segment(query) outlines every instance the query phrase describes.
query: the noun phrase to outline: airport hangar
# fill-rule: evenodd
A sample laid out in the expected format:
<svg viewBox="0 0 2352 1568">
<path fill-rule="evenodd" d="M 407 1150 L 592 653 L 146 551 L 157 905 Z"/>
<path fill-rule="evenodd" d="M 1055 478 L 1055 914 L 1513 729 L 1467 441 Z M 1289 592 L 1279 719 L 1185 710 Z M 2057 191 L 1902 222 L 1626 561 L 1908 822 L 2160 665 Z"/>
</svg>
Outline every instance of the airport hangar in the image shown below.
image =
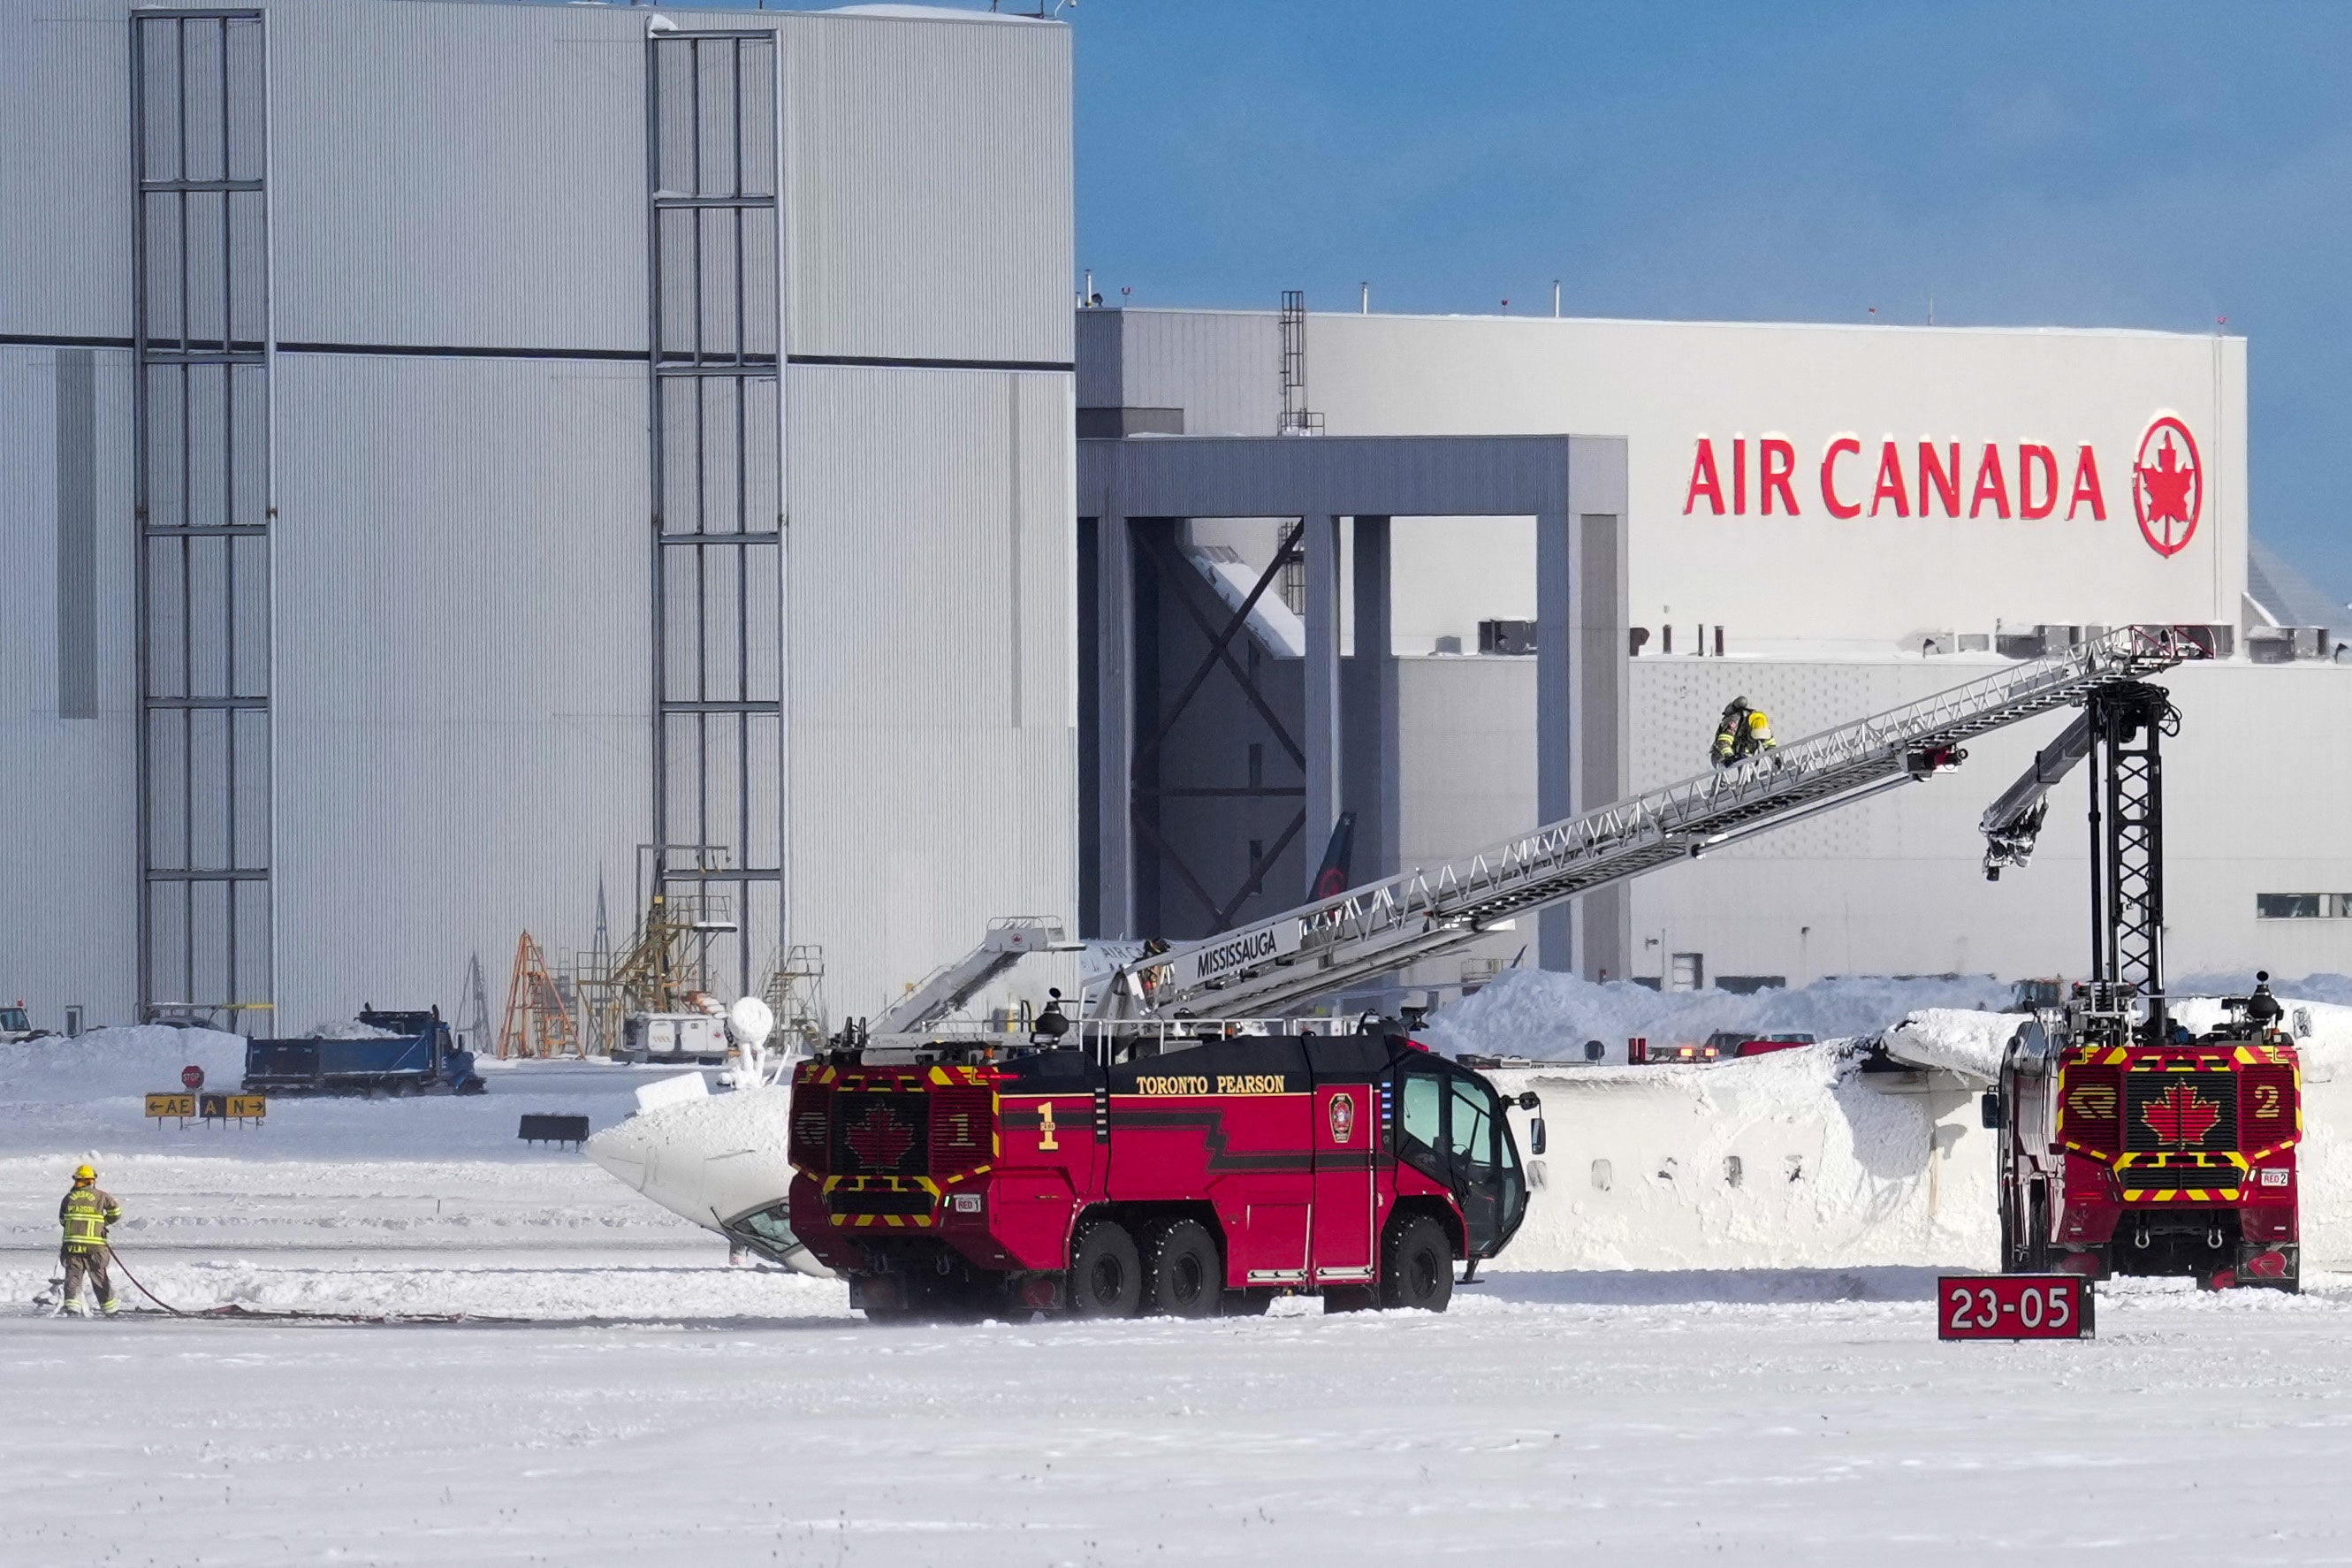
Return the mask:
<svg viewBox="0 0 2352 1568">
<path fill-rule="evenodd" d="M 496 1011 L 522 930 L 560 966 L 606 919 L 625 942 L 659 844 L 673 894 L 707 887 L 738 929 L 712 942 L 719 985 L 757 987 L 785 940 L 823 945 L 834 1005 L 862 1011 L 973 941 L 992 915 L 1066 912 L 1075 900 L 1070 29 L 969 12 L 805 13 L 362 0 L 136 12 L 118 0 L 55 0 L 16 20 L 1 58 L 0 545 L 17 591 L 0 661 L 0 984 L 49 1028 L 173 1005 L 275 1002 L 241 1026 L 296 1030 L 375 1004 L 453 1009 L 478 957 Z"/>
<path fill-rule="evenodd" d="M 959 950 L 995 914 L 1079 912 L 1105 936 L 1204 931 L 1149 846 L 1106 900 L 1097 501 L 1076 500 L 1078 435 L 1269 434 L 1283 424 L 1277 317 L 1082 309 L 1072 323 L 1069 29 L 1050 24 L 887 6 L 842 14 L 666 11 L 383 0 L 134 13 L 117 2 L 58 0 L 1 60 L 0 531 L 22 594 L 0 663 L 8 984 L 51 1026 L 174 1004 L 269 1001 L 286 1025 L 348 1015 L 361 1001 L 455 1006 L 469 959 L 496 984 L 520 930 L 574 950 L 625 926 L 659 853 L 664 885 L 723 899 L 729 984 L 756 986 L 790 941 L 822 945 L 836 1013 L 865 1012 Z M 2242 343 L 2138 333 L 1922 332 L 1777 325 L 1307 317 L 1318 420 L 1328 436 L 1622 436 L 1623 614 L 1651 634 L 1623 675 L 1622 733 L 1593 737 L 1584 798 L 1609 778 L 1640 784 L 1697 766 L 1715 710 L 1738 687 L 1794 735 L 1953 682 L 1995 631 L 2135 618 L 2325 625 L 2281 571 L 2245 576 Z M 1830 970 L 2063 969 L 2078 947 L 2080 848 L 2055 828 L 2030 882 L 1984 889 L 1973 872 L 1974 792 L 1953 783 L 1656 877 L 1586 927 L 1587 973 L 1797 979 Z M 1358 874 L 1451 853 L 1533 825 L 1536 658 L 1478 654 L 1481 624 L 1537 615 L 1532 518 L 1394 522 L 1389 720 L 1349 728 L 1327 809 L 1359 809 Z M 2333 667 L 2249 668 L 2246 649 L 2325 650 L 2324 637 L 2240 640 L 2228 667 L 2183 674 L 2174 914 L 2189 961 L 2340 968 L 2326 787 Z M 1150 806 L 1168 844 L 1226 890 L 1231 919 L 1297 895 L 1319 833 L 1266 851 L 1307 793 L 1302 769 L 1222 669 L 1169 732 Z M 1844 428 L 1832 486 L 1875 489 L 1880 428 L 1967 447 L 1966 523 L 1861 498 L 1859 519 L 1817 502 L 1817 461 Z M 2201 507 L 2194 537 L 2158 556 L 2131 521 L 2128 469 L 2158 409 L 2194 433 Z M 1276 527 L 1246 520 L 1179 521 L 1171 539 L 1213 593 L 1272 560 Z M 1275 721 L 1298 727 L 1305 620 L 1269 599 L 1247 636 Z M 1159 671 L 1181 665 L 1190 624 L 1156 588 L 1131 604 Z M 2011 515 L 1973 505 L 1979 447 L 2001 450 Z M 2025 446 L 2048 446 L 2070 495 L 2043 518 Z M 2072 444 L 2095 447 L 2105 516 L 2073 498 Z M 1478 961 L 1580 962 L 1499 932 Z M 1717 489 L 1689 503 L 1697 441 L 1714 443 Z M 1969 776 L 2004 772 L 2032 740 L 1987 746 Z"/>
<path fill-rule="evenodd" d="M 2252 539 L 2247 519 L 2244 339 L 2145 331 L 1695 322 L 1126 309 L 1079 312 L 1081 602 L 1089 619 L 1084 884 L 1097 930 L 1200 935 L 1212 901 L 1239 921 L 1297 902 L 1338 810 L 1357 814 L 1354 879 L 1440 863 L 1559 815 L 1704 772 L 1718 712 L 1737 695 L 1765 708 L 1783 742 L 1895 706 L 2099 628 L 2138 620 L 2214 626 L 2228 658 L 2167 676 L 2183 720 L 2167 758 L 2169 955 L 2174 971 L 2352 969 L 2352 832 L 2333 803 L 2352 756 L 2352 672 L 2335 662 L 2347 616 Z M 1956 775 L 1766 835 L 1581 901 L 1575 931 L 1526 923 L 1403 980 L 1442 994 L 1516 962 L 1664 985 L 1808 980 L 1833 973 L 2080 973 L 2089 957 L 2084 785 L 2063 786 L 2033 864 L 1988 883 L 1975 819 L 2062 721 L 1990 736 Z M 1119 457 L 1148 443 L 1165 455 L 1281 429 L 1298 440 L 1601 431 L 1623 437 L 1622 683 L 1565 721 L 1576 763 L 1540 803 L 1540 747 L 1542 527 L 1583 531 L 1591 517 L 1308 519 L 1336 547 L 1276 558 L 1296 519 L 1138 518 Z M 1209 638 L 1272 566 L 1276 586 L 1252 607 L 1241 651 L 1186 695 Z M 1097 570 L 1107 524 L 1123 514 L 1135 576 L 1123 587 Z M 1389 636 L 1372 661 L 1356 638 L 1369 603 Z M 1307 710 L 1318 657 L 1335 700 Z M 1123 731 L 1136 748 L 1125 782 L 1114 759 Z M 1336 637 L 1315 626 L 1318 591 L 1336 616 Z M 1092 678 L 1125 657 L 1129 680 Z"/>
</svg>

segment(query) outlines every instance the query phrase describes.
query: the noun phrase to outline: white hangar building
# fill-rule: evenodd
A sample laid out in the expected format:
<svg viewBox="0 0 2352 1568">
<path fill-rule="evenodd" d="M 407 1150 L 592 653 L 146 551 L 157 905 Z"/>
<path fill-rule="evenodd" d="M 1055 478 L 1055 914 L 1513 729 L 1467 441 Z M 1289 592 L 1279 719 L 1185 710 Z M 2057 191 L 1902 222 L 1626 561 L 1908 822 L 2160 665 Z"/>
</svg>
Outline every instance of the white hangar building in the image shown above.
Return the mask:
<svg viewBox="0 0 2352 1568">
<path fill-rule="evenodd" d="M 1625 676 L 1622 715 L 1570 719 L 1571 746 L 1625 794 L 1704 772 L 1717 713 L 1736 695 L 1765 708 L 1784 742 L 1925 696 L 2091 629 L 2141 620 L 2215 626 L 2229 657 L 2168 676 L 2183 727 L 2167 749 L 2169 959 L 2176 973 L 2265 964 L 2287 973 L 2351 965 L 2352 834 L 2334 803 L 2352 752 L 2352 671 L 2332 661 L 2347 616 L 2250 542 L 2243 339 L 2147 332 L 1124 310 L 1079 312 L 1078 434 L 1134 446 L 1220 437 L 1623 437 Z M 1409 978 L 1443 988 L 1517 960 L 1675 985 L 1844 973 L 2080 973 L 2087 961 L 2087 839 L 2079 780 L 2062 788 L 2033 864 L 1988 884 L 1975 819 L 2061 724 L 2053 718 L 1988 738 L 1957 775 L 1759 837 L 1633 882 L 1571 952 L 1521 929 Z M 1331 815 L 1284 832 L 1315 792 L 1282 729 L 1297 722 L 1307 562 L 1294 559 L 1250 617 L 1247 655 L 1192 685 L 1207 647 L 1198 605 L 1238 605 L 1294 524 L 1286 520 L 1127 519 L 1129 529 L 1168 532 L 1137 583 L 1136 730 L 1159 742 L 1135 779 L 1136 843 L 1120 845 L 1112 773 L 1092 773 L 1087 874 L 1103 930 L 1193 935 L 1210 898 L 1248 918 L 1298 901 Z M 1389 682 L 1397 779 L 1388 798 L 1349 756 L 1381 746 L 1380 710 L 1359 708 L 1338 748 L 1337 807 L 1359 814 L 1354 879 L 1442 861 L 1545 821 L 1538 795 L 1538 545 L 1533 517 L 1356 519 L 1339 533 L 1341 681 Z M 1082 572 L 1099 544 L 1081 459 Z M 1386 647 L 1364 647 L 1365 595 L 1381 595 Z M 1110 887 L 1101 868 L 1131 852 L 1132 887 Z M 1369 572 L 1356 557 L 1368 538 L 1385 556 Z"/>
<path fill-rule="evenodd" d="M 120 0 L 48 0 L 13 17 L 0 60 L 0 550 L 14 593 L 0 662 L 0 984 L 53 1028 L 70 1006 L 95 1024 L 171 1005 L 269 1004 L 294 1031 L 362 1005 L 452 1006 L 477 956 L 497 1006 L 521 931 L 560 954 L 590 944 L 601 910 L 620 943 L 650 885 L 709 895 L 722 984 L 756 986 L 786 941 L 823 945 L 835 1011 L 868 1012 L 1008 911 L 1060 911 L 1075 902 L 1070 32 L 1062 25 L 895 6 L 837 14 L 366 0 L 135 10 Z"/>
</svg>

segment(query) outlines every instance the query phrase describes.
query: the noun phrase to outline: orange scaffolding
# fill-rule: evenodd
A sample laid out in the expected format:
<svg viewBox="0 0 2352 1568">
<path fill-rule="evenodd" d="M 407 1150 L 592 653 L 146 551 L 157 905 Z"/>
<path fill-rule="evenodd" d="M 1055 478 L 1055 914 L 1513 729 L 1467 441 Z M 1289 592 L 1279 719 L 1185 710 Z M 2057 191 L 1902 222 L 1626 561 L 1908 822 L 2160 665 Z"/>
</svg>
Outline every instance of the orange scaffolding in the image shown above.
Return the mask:
<svg viewBox="0 0 2352 1568">
<path fill-rule="evenodd" d="M 550 971 L 541 947 L 527 930 L 520 936 L 498 1047 L 499 1058 L 576 1056 L 581 1054 L 575 1024 Z"/>
</svg>

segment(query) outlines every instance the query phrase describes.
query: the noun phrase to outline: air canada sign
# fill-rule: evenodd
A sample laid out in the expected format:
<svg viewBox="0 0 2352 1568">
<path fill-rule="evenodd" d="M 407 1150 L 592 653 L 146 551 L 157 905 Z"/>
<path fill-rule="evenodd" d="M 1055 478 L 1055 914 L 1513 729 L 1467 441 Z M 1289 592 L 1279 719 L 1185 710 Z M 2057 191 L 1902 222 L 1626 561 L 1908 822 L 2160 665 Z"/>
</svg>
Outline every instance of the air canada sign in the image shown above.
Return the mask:
<svg viewBox="0 0 2352 1568">
<path fill-rule="evenodd" d="M 1801 516 L 1813 506 L 1835 519 L 2047 520 L 2100 524 L 2126 501 L 2146 543 L 2162 557 L 2175 555 L 2193 539 L 2201 515 L 2206 478 L 2197 442 L 2184 420 L 2167 413 L 2151 420 L 2129 462 L 2103 468 L 2095 445 L 1883 439 L 1871 444 L 1850 433 L 1834 437 L 1801 469 L 1796 443 L 1780 436 L 1696 437 L 1683 509 L 1685 516 Z M 2122 483 L 2111 504 L 2110 485 Z"/>
</svg>

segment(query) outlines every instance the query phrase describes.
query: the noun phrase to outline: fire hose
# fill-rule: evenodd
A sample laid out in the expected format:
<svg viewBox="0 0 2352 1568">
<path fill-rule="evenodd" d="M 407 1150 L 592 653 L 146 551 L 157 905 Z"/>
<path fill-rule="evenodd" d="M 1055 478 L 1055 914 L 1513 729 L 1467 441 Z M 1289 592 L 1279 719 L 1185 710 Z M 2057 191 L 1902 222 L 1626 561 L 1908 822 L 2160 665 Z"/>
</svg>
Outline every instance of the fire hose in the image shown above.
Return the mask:
<svg viewBox="0 0 2352 1568">
<path fill-rule="evenodd" d="M 143 1285 L 123 1262 L 119 1253 L 110 1242 L 106 1243 L 106 1252 L 116 1267 L 120 1268 L 127 1279 L 147 1299 L 167 1312 L 176 1316 L 190 1315 L 158 1298 Z"/>
</svg>

